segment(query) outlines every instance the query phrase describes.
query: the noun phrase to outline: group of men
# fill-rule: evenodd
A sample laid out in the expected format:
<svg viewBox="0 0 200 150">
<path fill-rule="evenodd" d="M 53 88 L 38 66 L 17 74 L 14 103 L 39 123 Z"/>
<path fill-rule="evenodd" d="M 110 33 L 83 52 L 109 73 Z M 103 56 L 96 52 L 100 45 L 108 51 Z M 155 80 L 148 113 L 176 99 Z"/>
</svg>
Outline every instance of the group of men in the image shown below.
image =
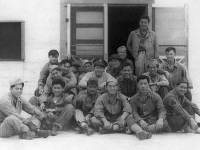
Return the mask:
<svg viewBox="0 0 200 150">
<path fill-rule="evenodd" d="M 118 54 L 113 54 L 109 59 L 109 63 L 102 59 L 96 59 L 93 62 L 85 59 L 82 66 L 77 62 L 71 62 L 71 60 L 65 59 L 58 63 L 59 54 L 57 50 L 52 50 L 48 53 L 49 61 L 41 70 L 37 88 L 33 97 L 28 101 L 24 100 L 21 96 L 24 86 L 22 79 L 15 79 L 10 82 L 10 93 L 4 96 L 0 100 L 0 137 L 9 137 L 16 134 L 23 139 L 32 139 L 36 137 L 48 137 L 49 135 L 56 136 L 58 131 L 73 128 L 80 134 L 84 133 L 89 136 L 96 131 L 104 134 L 116 132 L 125 133 L 134 133 L 139 140 L 150 139 L 154 133 L 165 132 L 169 133 L 171 132 L 182 131 L 188 133 L 200 133 L 196 122 L 194 116 L 196 114 L 200 115 L 200 111 L 196 104 L 192 103 L 192 98 L 190 90 L 192 86 L 190 78 L 186 68 L 175 60 L 176 49 L 172 47 L 168 47 L 165 52 L 168 61 L 161 64 L 155 59 L 150 59 L 147 66 L 149 71 L 137 77 L 133 75 L 134 73 L 134 65 L 132 61 L 127 59 L 126 46 L 122 46 L 117 49 Z M 21 114 L 22 109 L 33 116 L 29 118 L 24 118 Z"/>
</svg>

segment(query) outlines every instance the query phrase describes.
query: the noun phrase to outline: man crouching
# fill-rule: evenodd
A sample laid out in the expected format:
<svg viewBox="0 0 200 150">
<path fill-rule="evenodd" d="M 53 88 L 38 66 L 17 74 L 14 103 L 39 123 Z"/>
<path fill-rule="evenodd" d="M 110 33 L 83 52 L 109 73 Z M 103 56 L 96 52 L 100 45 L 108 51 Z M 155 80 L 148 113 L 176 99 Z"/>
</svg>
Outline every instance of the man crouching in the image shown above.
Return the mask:
<svg viewBox="0 0 200 150">
<path fill-rule="evenodd" d="M 23 91 L 24 83 L 20 80 L 22 79 L 15 79 L 10 81 L 10 93 L 7 94 L 1 98 L 0 99 L 0 137 L 6 138 L 15 135 L 19 135 L 19 138 L 30 140 L 34 138 L 37 134 L 38 137 L 43 137 L 45 138 L 49 136 L 49 131 L 41 130 L 39 128 L 40 124 L 40 120 L 41 121 L 45 119 L 45 115 L 40 111 L 23 98 L 21 96 Z M 34 115 L 37 117 L 32 117 L 27 119 L 22 116 L 21 113 L 22 110 L 32 115 Z"/>
</svg>

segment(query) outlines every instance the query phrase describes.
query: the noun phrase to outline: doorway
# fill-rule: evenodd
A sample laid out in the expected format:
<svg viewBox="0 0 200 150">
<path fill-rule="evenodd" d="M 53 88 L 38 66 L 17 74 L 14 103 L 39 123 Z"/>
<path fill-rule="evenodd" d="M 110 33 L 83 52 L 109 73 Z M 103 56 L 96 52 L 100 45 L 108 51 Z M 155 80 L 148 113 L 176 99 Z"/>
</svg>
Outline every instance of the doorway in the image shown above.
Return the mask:
<svg viewBox="0 0 200 150">
<path fill-rule="evenodd" d="M 110 57 L 112 54 L 117 53 L 117 48 L 123 45 L 126 46 L 126 43 L 129 35 L 131 31 L 136 30 L 138 27 L 139 29 L 139 20 L 142 15 L 147 15 L 148 13 L 148 6 L 146 5 L 108 5 L 108 56 Z M 133 60 L 133 58 L 128 51 L 127 56 L 128 58 L 132 60 Z"/>
</svg>

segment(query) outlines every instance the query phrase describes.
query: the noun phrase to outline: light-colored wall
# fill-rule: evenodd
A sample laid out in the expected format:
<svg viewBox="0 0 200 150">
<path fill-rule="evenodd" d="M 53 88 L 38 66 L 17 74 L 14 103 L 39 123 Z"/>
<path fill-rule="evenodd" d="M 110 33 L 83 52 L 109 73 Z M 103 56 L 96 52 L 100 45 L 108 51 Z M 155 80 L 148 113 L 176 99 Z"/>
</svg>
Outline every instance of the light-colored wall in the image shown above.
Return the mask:
<svg viewBox="0 0 200 150">
<path fill-rule="evenodd" d="M 26 98 L 30 98 L 33 94 L 33 92 L 37 85 L 37 81 L 39 76 L 39 72 L 44 64 L 49 60 L 47 54 L 50 49 L 55 49 L 59 50 L 60 46 L 60 2 L 57 0 L 13 0 L 0 0 L 0 21 L 9 21 L 17 20 L 25 22 L 25 61 L 0 61 L 0 88 L 1 94 L 5 93 L 9 91 L 9 80 L 15 77 L 21 77 L 25 82 L 24 94 L 23 94 Z"/>
</svg>

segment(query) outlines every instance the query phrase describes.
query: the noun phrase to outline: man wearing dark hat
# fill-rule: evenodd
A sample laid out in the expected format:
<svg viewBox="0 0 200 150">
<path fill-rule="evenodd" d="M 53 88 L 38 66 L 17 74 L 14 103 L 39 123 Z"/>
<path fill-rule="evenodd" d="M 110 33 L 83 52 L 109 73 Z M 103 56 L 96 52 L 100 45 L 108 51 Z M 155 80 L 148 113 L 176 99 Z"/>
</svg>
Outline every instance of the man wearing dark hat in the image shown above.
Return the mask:
<svg viewBox="0 0 200 150">
<path fill-rule="evenodd" d="M 114 132 L 123 132 L 125 128 L 127 120 L 129 117 L 131 113 L 131 108 L 129 103 L 124 95 L 118 92 L 117 91 L 118 87 L 117 80 L 114 78 L 110 78 L 106 83 L 106 88 L 108 92 L 100 96 L 97 100 L 94 107 L 94 114 L 95 116 L 91 118 L 92 125 L 94 126 L 97 131 L 99 128 L 99 132 L 102 134 L 104 134 Z"/>
<path fill-rule="evenodd" d="M 35 136 L 36 135 L 40 137 L 48 137 L 49 135 L 48 131 L 42 130 L 39 129 L 40 125 L 40 121 L 44 120 L 45 119 L 45 115 L 40 111 L 32 105 L 25 100 L 25 99 L 21 97 L 21 95 L 23 91 L 24 83 L 20 80 L 22 79 L 15 79 L 10 81 L 10 93 L 7 94 L 0 98 L 0 137 L 9 137 L 15 135 L 19 135 L 19 138 L 30 140 L 34 138 Z M 32 117 L 27 119 L 22 116 L 21 113 L 22 109 L 26 112 L 31 115 L 35 115 L 37 117 Z"/>
<path fill-rule="evenodd" d="M 199 133 L 197 122 L 194 119 L 194 115 L 197 114 L 200 116 L 200 110 L 197 105 L 189 101 L 184 95 L 187 90 L 188 85 L 189 85 L 188 81 L 184 78 L 181 78 L 177 83 L 175 88 L 168 93 L 165 97 L 163 101 L 166 109 L 167 111 L 167 115 L 166 120 L 167 118 L 170 128 L 171 126 L 172 132 L 180 131 L 184 130 L 184 132 L 189 133 L 198 133 L 199 135 L 200 131 Z"/>
<path fill-rule="evenodd" d="M 88 60 L 83 60 L 83 67 L 82 68 L 83 70 L 82 70 L 82 73 L 80 75 L 78 79 L 78 84 L 85 74 L 92 71 L 93 70 L 92 62 Z M 81 69 L 80 69 L 81 70 Z M 81 71 L 80 72 L 81 72 Z"/>
<path fill-rule="evenodd" d="M 78 78 L 80 74 L 79 69 L 81 66 L 79 63 L 80 62 L 74 61 L 73 61 L 71 66 L 71 70 L 75 75 L 75 76 L 78 81 Z"/>
<path fill-rule="evenodd" d="M 131 131 L 135 132 L 136 133 L 136 137 L 140 140 L 150 139 L 152 137 L 152 133 L 165 132 L 170 132 L 170 129 L 168 124 L 165 118 L 166 118 L 166 111 L 164 107 L 163 102 L 160 96 L 156 93 L 150 90 L 149 89 L 149 77 L 144 75 L 140 75 L 137 79 L 138 93 L 133 96 L 130 100 L 130 104 L 132 108 L 132 112 L 133 118 L 128 119 L 128 125 Z"/>
<path fill-rule="evenodd" d="M 107 65 L 107 62 L 105 60 L 101 59 L 99 60 L 97 60 L 94 64 L 94 71 L 86 73 L 84 77 L 83 77 L 79 83 L 79 86 L 82 88 L 86 88 L 87 86 L 87 81 L 88 81 L 90 77 L 96 77 L 98 80 L 98 90 L 102 92 L 106 89 L 104 87 L 108 79 L 112 78 L 112 76 L 108 73 L 105 72 L 105 69 Z"/>
<path fill-rule="evenodd" d="M 111 75 L 116 78 L 121 75 L 121 67 L 122 59 L 118 54 L 114 54 L 109 58 L 109 62 L 111 62 L 112 66 L 111 64 L 111 68 L 107 68 L 106 72 L 110 74 Z"/>
<path fill-rule="evenodd" d="M 97 99 L 100 95 L 97 91 L 98 87 L 98 80 L 96 77 L 92 77 L 88 80 L 87 85 L 87 90 L 81 91 L 78 95 L 74 100 L 73 102 L 75 109 L 76 107 L 75 114 L 75 118 L 79 127 L 75 129 L 80 133 L 85 132 L 86 132 L 88 136 L 92 134 L 93 134 L 94 131 L 95 130 L 88 126 L 91 126 L 90 118 L 94 115 L 93 108 L 95 103 Z"/>
<path fill-rule="evenodd" d="M 149 88 L 153 91 L 159 94 L 162 99 L 163 99 L 168 92 L 169 85 L 169 81 L 166 78 L 164 74 L 159 74 L 158 72 L 159 64 L 157 60 L 155 59 L 150 59 L 148 65 L 147 64 L 148 72 L 147 72 L 142 75 L 148 76 L 150 80 L 149 84 Z"/>
</svg>

